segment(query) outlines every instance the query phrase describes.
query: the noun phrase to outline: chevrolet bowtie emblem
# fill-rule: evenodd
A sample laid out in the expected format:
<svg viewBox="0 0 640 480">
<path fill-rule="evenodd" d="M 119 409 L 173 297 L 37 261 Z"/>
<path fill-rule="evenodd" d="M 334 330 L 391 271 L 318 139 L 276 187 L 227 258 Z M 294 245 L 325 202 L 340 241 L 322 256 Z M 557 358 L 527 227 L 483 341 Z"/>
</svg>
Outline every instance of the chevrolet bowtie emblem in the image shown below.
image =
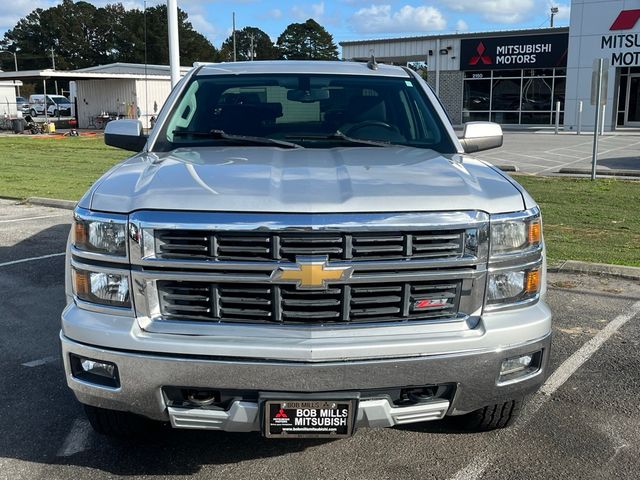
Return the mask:
<svg viewBox="0 0 640 480">
<path fill-rule="evenodd" d="M 272 273 L 272 280 L 284 283 L 295 283 L 299 289 L 326 289 L 329 282 L 339 282 L 347 280 L 351 277 L 353 270 L 353 266 L 328 266 L 328 261 L 327 257 L 296 257 L 297 262 L 295 266 L 281 266 Z"/>
</svg>

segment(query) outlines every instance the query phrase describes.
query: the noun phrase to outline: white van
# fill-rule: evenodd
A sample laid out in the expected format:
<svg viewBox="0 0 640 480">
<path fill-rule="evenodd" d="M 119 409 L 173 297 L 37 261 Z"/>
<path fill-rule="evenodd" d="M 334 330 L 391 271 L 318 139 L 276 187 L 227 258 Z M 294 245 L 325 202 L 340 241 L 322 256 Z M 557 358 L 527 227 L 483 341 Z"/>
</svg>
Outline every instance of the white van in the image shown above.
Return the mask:
<svg viewBox="0 0 640 480">
<path fill-rule="evenodd" d="M 72 112 L 72 105 L 70 101 L 67 97 L 60 95 L 46 95 L 47 113 L 50 116 L 70 116 Z M 29 113 L 33 116 L 44 115 L 45 95 L 41 94 L 34 94 L 29 97 Z"/>
</svg>

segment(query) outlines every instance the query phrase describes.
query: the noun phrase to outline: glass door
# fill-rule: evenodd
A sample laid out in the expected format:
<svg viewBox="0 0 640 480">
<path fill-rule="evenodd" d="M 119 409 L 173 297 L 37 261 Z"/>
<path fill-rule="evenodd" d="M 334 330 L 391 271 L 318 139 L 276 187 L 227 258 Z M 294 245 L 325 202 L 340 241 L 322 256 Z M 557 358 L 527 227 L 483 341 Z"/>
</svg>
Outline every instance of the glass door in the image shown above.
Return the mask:
<svg viewBox="0 0 640 480">
<path fill-rule="evenodd" d="M 640 127 L 640 75 L 630 75 L 627 84 L 627 99 L 626 118 L 625 125 L 629 126 Z"/>
</svg>

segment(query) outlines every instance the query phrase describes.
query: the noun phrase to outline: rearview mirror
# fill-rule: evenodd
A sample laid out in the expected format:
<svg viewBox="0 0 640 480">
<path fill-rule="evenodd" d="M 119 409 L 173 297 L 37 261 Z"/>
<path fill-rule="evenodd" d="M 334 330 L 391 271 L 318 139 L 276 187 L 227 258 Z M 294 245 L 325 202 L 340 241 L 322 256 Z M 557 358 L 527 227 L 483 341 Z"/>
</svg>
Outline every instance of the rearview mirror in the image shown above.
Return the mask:
<svg viewBox="0 0 640 480">
<path fill-rule="evenodd" d="M 140 152 L 145 146 L 147 140 L 147 136 L 143 132 L 142 124 L 139 120 L 127 119 L 115 120 L 108 123 L 105 127 L 104 134 L 105 144 L 111 146 L 134 152 Z"/>
<path fill-rule="evenodd" d="M 303 90 L 300 89 L 287 91 L 287 100 L 292 101 L 304 103 L 311 103 L 323 100 L 329 99 L 329 90 L 320 88 L 315 89 Z"/>
<path fill-rule="evenodd" d="M 459 140 L 464 149 L 465 153 L 472 153 L 500 147 L 503 145 L 503 133 L 500 125 L 492 122 L 470 122 L 465 124 L 462 136 Z"/>
</svg>

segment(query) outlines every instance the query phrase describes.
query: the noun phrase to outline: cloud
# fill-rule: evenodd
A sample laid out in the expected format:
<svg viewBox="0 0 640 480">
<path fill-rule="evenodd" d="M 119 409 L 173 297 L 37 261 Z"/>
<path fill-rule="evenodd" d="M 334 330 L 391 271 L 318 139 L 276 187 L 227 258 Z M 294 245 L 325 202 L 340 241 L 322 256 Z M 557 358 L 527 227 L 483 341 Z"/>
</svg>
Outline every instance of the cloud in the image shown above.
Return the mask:
<svg viewBox="0 0 640 480">
<path fill-rule="evenodd" d="M 460 32 L 468 31 L 469 29 L 468 25 L 465 20 L 461 19 L 459 19 L 456 23 L 455 31 Z"/>
<path fill-rule="evenodd" d="M 311 18 L 321 23 L 322 18 L 325 14 L 325 6 L 324 2 L 319 2 L 321 3 L 312 4 L 307 7 L 296 5 L 291 8 L 291 14 L 294 19 L 300 21 L 306 20 Z"/>
<path fill-rule="evenodd" d="M 441 12 L 434 7 L 422 6 L 415 7 L 406 5 L 397 10 L 393 11 L 391 5 L 386 4 L 384 5 L 374 5 L 358 10 L 351 16 L 350 20 L 353 27 L 357 32 L 364 33 L 391 33 L 410 32 L 439 31 L 446 29 L 446 22 Z"/>
<path fill-rule="evenodd" d="M 476 13 L 486 20 L 496 23 L 500 23 L 511 24 L 521 22 L 527 19 L 531 16 L 534 7 L 539 6 L 535 0 L 441 0 L 442 4 L 454 11 Z"/>
<path fill-rule="evenodd" d="M 272 18 L 277 19 L 281 18 L 283 14 L 281 9 L 276 8 L 274 9 L 273 9 L 268 12 L 268 16 Z"/>
<path fill-rule="evenodd" d="M 215 39 L 218 34 L 220 33 L 216 27 L 210 22 L 205 18 L 203 14 L 198 13 L 196 14 L 190 14 L 188 18 L 192 25 L 195 30 L 211 40 Z"/>
<path fill-rule="evenodd" d="M 40 0 L 33 1 L 29 0 L 6 0 L 2 2 L 2 7 L 0 10 L 0 34 L 14 27 L 21 18 L 27 15 L 37 8 L 41 8 L 46 9 L 55 4 L 55 2 Z"/>
</svg>

